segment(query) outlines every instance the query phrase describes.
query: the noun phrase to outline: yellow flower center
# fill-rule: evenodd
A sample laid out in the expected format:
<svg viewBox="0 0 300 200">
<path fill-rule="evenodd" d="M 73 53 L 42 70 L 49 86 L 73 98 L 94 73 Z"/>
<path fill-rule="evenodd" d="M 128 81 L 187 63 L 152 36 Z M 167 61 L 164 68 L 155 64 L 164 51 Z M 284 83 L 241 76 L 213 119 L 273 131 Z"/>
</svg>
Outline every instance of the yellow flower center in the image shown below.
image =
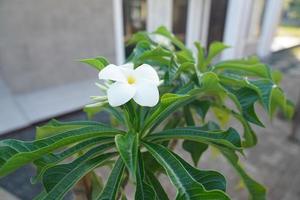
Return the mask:
<svg viewBox="0 0 300 200">
<path fill-rule="evenodd" d="M 136 81 L 136 79 L 132 76 L 128 76 L 127 79 L 128 84 L 134 84 Z"/>
</svg>

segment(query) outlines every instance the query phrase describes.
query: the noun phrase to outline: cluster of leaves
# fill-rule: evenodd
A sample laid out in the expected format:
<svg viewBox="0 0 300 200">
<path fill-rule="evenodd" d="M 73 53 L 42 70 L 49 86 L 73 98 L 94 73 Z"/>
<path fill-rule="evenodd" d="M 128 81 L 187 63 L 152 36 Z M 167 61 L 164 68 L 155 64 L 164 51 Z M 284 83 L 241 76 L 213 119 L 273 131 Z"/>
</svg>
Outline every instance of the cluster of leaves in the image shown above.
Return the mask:
<svg viewBox="0 0 300 200">
<path fill-rule="evenodd" d="M 263 126 L 255 111 L 255 104 L 260 104 L 263 109 L 272 116 L 278 107 L 288 118 L 292 115 L 293 107 L 279 87 L 280 75 L 276 72 L 272 72 L 269 67 L 263 64 L 255 57 L 237 60 L 229 60 L 216 63 L 214 60 L 227 46 L 219 42 L 212 43 L 207 51 L 198 43 L 194 43 L 197 50 L 196 55 L 171 33 L 161 26 L 154 33 L 140 32 L 132 37 L 128 44 L 136 46 L 127 61 L 132 63 L 136 66 L 145 63 L 155 66 L 163 82 L 159 88 L 161 96 L 159 104 L 152 108 L 141 107 L 131 101 L 120 107 L 114 108 L 100 101 L 86 107 L 85 110 L 91 119 L 95 113 L 104 111 L 109 112 L 112 119 L 113 125 L 107 125 L 99 122 L 87 121 L 61 122 L 54 120 L 43 126 L 37 128 L 37 139 L 31 142 L 27 142 L 11 139 L 0 141 L 0 175 L 4 176 L 24 165 L 32 162 L 37 167 L 37 175 L 31 179 L 33 183 L 40 181 L 44 186 L 44 191 L 35 199 L 60 200 L 83 178 L 92 177 L 89 198 L 97 200 L 127 198 L 124 189 L 130 179 L 136 185 L 135 199 L 151 199 L 163 200 L 170 199 L 158 179 L 159 174 L 164 173 L 168 176 L 177 191 L 176 199 L 231 199 L 226 192 L 226 181 L 223 175 L 216 171 L 198 169 L 197 164 L 202 154 L 211 146 L 219 150 L 240 176 L 249 192 L 249 199 L 266 199 L 266 189 L 259 183 L 249 176 L 239 163 L 239 157 L 245 149 L 255 146 L 258 141 L 251 125 Z M 171 144 L 178 139 L 183 139 L 183 149 L 190 153 L 194 164 L 189 163 L 172 151 L 175 146 Z M 105 185 L 101 184 L 100 177 L 95 175 L 93 169 L 109 165 L 112 169 Z M 244 130 L 241 134 L 231 127 L 225 130 L 219 127 L 228 121 L 229 115 L 242 124 Z M 81 60 L 99 70 L 103 68 L 110 63 L 102 57 Z M 206 121 L 207 111 L 213 111 L 220 122 Z M 170 43 L 161 43 L 155 40 L 156 36 L 162 37 Z M 228 107 L 228 100 L 232 103 Z"/>
</svg>

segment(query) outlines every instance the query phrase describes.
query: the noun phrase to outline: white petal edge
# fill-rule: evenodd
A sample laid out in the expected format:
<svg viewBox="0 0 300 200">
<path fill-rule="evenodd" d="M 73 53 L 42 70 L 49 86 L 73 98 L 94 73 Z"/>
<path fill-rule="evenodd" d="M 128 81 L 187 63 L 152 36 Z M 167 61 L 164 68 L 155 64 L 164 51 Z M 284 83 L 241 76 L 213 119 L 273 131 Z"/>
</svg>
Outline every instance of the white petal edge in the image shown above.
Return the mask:
<svg viewBox="0 0 300 200">
<path fill-rule="evenodd" d="M 133 70 L 134 68 L 134 64 L 130 62 L 122 65 L 119 66 L 121 67 Z"/>
<path fill-rule="evenodd" d="M 159 78 L 157 73 L 155 69 L 151 66 L 147 64 L 142 64 L 141 66 L 137 67 L 134 71 L 136 77 L 140 79 L 144 79 L 156 85 L 159 85 Z"/>
<path fill-rule="evenodd" d="M 124 74 L 123 74 L 121 69 L 118 66 L 111 64 L 107 66 L 99 72 L 99 76 L 98 76 L 100 80 L 110 80 L 115 81 L 126 82 L 126 78 Z"/>
<path fill-rule="evenodd" d="M 156 85 L 147 83 L 148 82 L 143 82 L 145 83 L 138 83 L 136 86 L 136 92 L 133 98 L 136 103 L 142 106 L 153 107 L 158 103 L 159 99 L 159 91 Z"/>
<path fill-rule="evenodd" d="M 126 103 L 131 99 L 133 98 L 136 93 L 136 88 L 133 86 L 126 83 L 118 82 L 116 82 L 112 84 L 107 91 L 107 96 L 109 104 L 113 107 L 116 107 L 122 105 Z"/>
</svg>

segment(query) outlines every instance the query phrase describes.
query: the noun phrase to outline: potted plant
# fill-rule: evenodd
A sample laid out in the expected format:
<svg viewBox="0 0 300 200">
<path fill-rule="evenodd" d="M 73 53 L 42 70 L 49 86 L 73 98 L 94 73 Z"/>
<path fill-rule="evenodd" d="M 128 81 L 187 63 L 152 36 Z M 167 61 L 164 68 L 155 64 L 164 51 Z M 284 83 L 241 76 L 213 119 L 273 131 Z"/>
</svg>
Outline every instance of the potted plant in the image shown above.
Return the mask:
<svg viewBox="0 0 300 200">
<path fill-rule="evenodd" d="M 260 104 L 271 118 L 278 107 L 289 118 L 293 113 L 293 105 L 285 96 L 279 86 L 280 76 L 266 65 L 261 63 L 258 58 L 254 57 L 217 62 L 214 60 L 227 46 L 219 42 L 212 43 L 206 51 L 198 42 L 194 43 L 197 50 L 196 55 L 163 26 L 152 33 L 144 32 L 136 33 L 127 44 L 136 46 L 124 65 L 118 66 L 111 64 L 104 58 L 100 57 L 80 60 L 99 70 L 99 79 L 103 81 L 97 84 L 104 96 L 92 96 L 93 103 L 84 108 L 91 121 L 60 122 L 54 119 L 45 125 L 37 128 L 36 140 L 30 142 L 8 139 L 0 141 L 0 175 L 4 176 L 26 164 L 33 163 L 38 171 L 32 182 L 42 182 L 45 190 L 35 199 L 63 199 L 67 192 L 83 181 L 86 187 L 87 197 L 94 200 L 119 199 L 126 199 L 125 185 L 130 181 L 135 184 L 135 199 L 169 199 L 168 195 L 156 177 L 161 173 L 166 174 L 177 191 L 176 199 L 231 199 L 226 192 L 226 181 L 223 175 L 217 171 L 198 169 L 197 164 L 202 154 L 211 146 L 219 150 L 240 176 L 248 190 L 250 199 L 266 199 L 266 189 L 249 175 L 239 163 L 239 157 L 247 149 L 255 146 L 257 142 L 256 135 L 252 128 L 253 125 L 264 127 L 255 110 L 255 104 Z M 220 126 L 229 115 L 235 118 L 243 127 L 243 132 L 240 133 L 232 127 L 225 129 Z M 95 169 L 106 165 L 111 166 L 111 171 L 104 186 L 94 172 Z M 182 145 L 183 149 L 190 153 L 193 163 L 188 162 L 173 151 L 177 140 L 183 140 Z M 104 111 L 109 112 L 112 120 L 112 124 L 105 124 L 92 120 L 94 114 Z M 214 112 L 219 121 L 206 121 L 207 112 Z"/>
</svg>

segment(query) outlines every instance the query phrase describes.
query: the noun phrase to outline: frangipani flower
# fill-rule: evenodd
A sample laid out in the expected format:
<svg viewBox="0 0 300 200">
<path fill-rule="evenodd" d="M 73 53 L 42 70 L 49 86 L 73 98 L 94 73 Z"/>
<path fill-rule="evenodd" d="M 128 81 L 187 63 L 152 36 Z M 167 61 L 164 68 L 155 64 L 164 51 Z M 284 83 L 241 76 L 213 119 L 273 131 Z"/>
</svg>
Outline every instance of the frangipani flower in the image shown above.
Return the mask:
<svg viewBox="0 0 300 200">
<path fill-rule="evenodd" d="M 118 66 L 111 64 L 102 69 L 99 74 L 99 79 L 104 80 L 116 81 L 110 85 L 107 91 L 107 96 L 109 104 L 114 107 L 122 105 L 126 103 L 132 98 L 138 105 L 145 106 L 151 107 L 155 106 L 159 100 L 159 90 L 158 92 L 159 78 L 157 73 L 153 67 L 147 64 L 143 64 L 135 69 L 132 63 L 128 63 L 120 66 Z"/>
</svg>

